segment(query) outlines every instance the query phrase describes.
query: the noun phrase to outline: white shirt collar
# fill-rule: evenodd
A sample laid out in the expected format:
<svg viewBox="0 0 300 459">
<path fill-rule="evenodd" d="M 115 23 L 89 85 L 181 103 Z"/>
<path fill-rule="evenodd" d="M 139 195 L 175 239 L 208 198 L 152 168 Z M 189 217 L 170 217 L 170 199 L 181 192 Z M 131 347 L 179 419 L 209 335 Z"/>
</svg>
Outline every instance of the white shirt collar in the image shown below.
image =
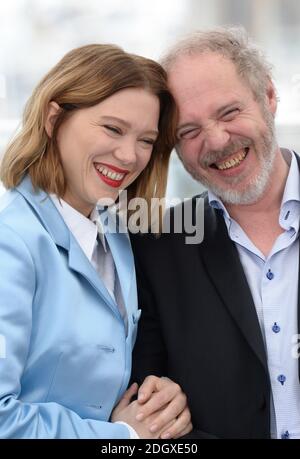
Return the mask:
<svg viewBox="0 0 300 459">
<path fill-rule="evenodd" d="M 96 242 L 98 235 L 102 243 L 106 253 L 106 247 L 104 235 L 100 232 L 98 233 L 96 222 L 101 225 L 98 212 L 96 208 L 92 211 L 89 219 L 75 209 L 62 199 L 53 194 L 50 194 L 51 199 L 60 213 L 63 219 L 75 238 L 88 259 L 91 261 Z"/>
</svg>

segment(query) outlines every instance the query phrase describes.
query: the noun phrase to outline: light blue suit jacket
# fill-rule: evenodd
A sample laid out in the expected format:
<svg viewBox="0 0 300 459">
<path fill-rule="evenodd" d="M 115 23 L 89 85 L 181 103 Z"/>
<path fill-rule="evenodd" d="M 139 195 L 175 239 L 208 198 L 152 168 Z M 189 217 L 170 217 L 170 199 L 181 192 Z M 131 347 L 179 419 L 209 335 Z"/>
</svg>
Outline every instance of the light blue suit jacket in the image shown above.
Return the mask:
<svg viewBox="0 0 300 459">
<path fill-rule="evenodd" d="M 0 334 L 1 338 L 0 367 L 0 438 L 129 438 L 129 432 L 126 426 L 108 422 L 112 410 L 127 387 L 131 370 L 131 356 L 140 312 L 137 308 L 136 284 L 134 266 L 130 243 L 127 234 L 107 234 L 107 240 L 113 256 L 120 281 L 128 318 L 128 330 L 127 334 L 117 306 L 65 223 L 49 196 L 41 190 L 34 192 L 29 178 L 25 177 L 21 184 L 15 189 L 6 193 L 0 200 Z"/>
</svg>

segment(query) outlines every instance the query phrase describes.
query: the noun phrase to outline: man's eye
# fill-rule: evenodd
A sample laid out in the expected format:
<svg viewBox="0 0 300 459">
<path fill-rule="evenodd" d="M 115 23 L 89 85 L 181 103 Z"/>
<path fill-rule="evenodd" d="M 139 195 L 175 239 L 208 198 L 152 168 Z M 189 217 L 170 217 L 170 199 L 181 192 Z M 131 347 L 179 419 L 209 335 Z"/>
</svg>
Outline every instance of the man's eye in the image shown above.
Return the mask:
<svg viewBox="0 0 300 459">
<path fill-rule="evenodd" d="M 200 129 L 198 128 L 193 128 L 179 133 L 177 136 L 179 140 L 186 139 L 191 139 L 197 136 L 200 131 Z"/>
<path fill-rule="evenodd" d="M 120 134 L 122 133 L 120 129 L 116 127 L 109 125 L 104 125 L 104 128 L 111 132 L 115 133 L 116 134 Z"/>
<path fill-rule="evenodd" d="M 225 121 L 231 121 L 236 116 L 239 114 L 239 109 L 232 109 L 227 112 L 225 112 L 222 116 L 222 120 Z"/>
</svg>

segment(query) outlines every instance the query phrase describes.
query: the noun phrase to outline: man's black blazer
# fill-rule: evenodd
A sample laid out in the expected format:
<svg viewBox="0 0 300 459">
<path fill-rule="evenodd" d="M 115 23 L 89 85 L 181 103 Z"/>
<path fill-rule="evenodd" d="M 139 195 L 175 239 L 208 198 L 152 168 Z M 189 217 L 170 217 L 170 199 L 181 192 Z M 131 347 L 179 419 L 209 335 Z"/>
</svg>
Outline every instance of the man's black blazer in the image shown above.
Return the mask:
<svg viewBox="0 0 300 459">
<path fill-rule="evenodd" d="M 131 235 L 135 257 L 138 283 L 139 304 L 142 311 L 133 359 L 133 380 L 141 383 L 147 375 L 167 376 L 179 383 L 187 396 L 195 430 L 191 438 L 270 438 L 270 383 L 265 349 L 252 296 L 235 246 L 228 236 L 226 225 L 220 211 L 210 208 L 206 198 L 204 241 L 198 245 L 189 245 L 185 243 L 186 234 L 163 234 L 158 238 L 148 235 Z M 300 300 L 298 298 L 298 330 Z"/>
</svg>

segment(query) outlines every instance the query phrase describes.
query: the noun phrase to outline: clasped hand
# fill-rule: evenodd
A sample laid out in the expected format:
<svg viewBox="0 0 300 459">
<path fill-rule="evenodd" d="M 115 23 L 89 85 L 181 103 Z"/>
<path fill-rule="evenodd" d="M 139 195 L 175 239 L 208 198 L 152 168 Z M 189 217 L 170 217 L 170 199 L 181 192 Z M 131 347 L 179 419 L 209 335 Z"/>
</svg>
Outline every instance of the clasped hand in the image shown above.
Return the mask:
<svg viewBox="0 0 300 459">
<path fill-rule="evenodd" d="M 131 385 L 113 411 L 111 418 L 112 422 L 121 421 L 125 422 L 129 425 L 136 431 L 140 438 L 155 439 L 159 438 L 166 439 L 175 439 L 183 436 L 192 430 L 191 415 L 187 403 L 187 399 L 180 386 L 168 378 L 162 377 L 148 376 L 140 387 L 135 383 Z M 131 401 L 136 394 L 138 400 Z"/>
</svg>

